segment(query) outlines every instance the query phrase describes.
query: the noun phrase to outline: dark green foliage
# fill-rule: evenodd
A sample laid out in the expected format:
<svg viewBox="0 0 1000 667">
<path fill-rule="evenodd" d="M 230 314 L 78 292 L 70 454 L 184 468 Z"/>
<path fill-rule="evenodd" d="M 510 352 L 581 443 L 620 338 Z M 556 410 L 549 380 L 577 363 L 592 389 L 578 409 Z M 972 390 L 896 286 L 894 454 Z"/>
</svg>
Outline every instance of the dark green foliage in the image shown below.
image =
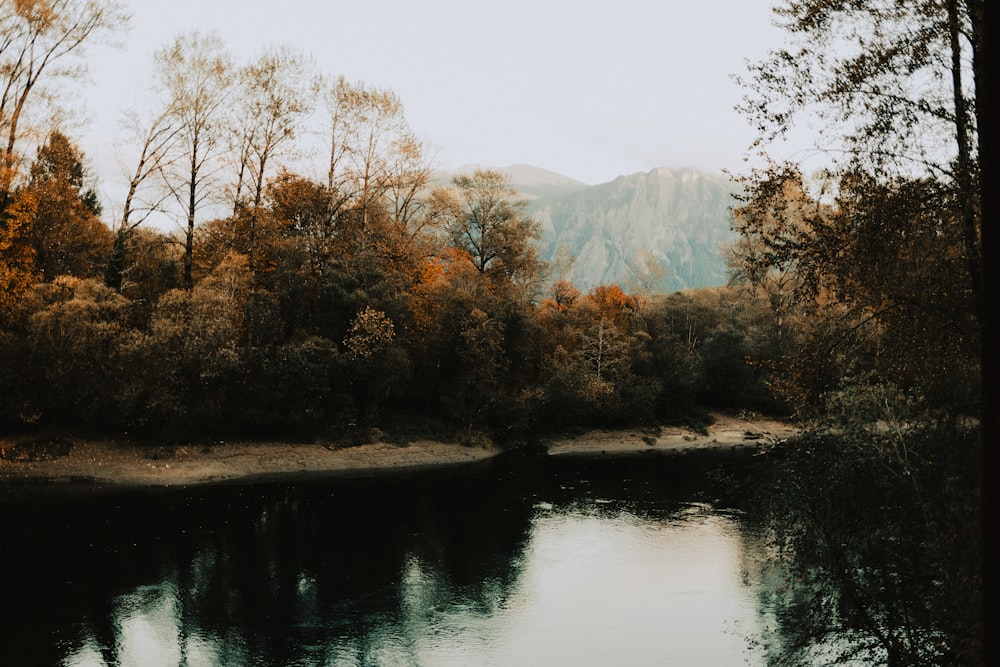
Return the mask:
<svg viewBox="0 0 1000 667">
<path fill-rule="evenodd" d="M 749 363 L 752 358 L 745 331 L 739 331 L 731 325 L 724 325 L 713 330 L 702 345 L 700 352 L 701 359 L 698 403 L 731 409 L 758 409 L 768 396 L 760 371 Z"/>
<path fill-rule="evenodd" d="M 264 348 L 256 348 L 248 351 L 246 367 L 249 369 L 237 392 L 237 401 L 241 407 L 238 417 L 238 428 L 249 436 L 275 436 L 282 437 L 315 434 L 321 431 L 331 422 L 346 421 L 351 412 L 344 362 L 333 342 L 323 338 L 312 337 L 302 340 Z"/>
<path fill-rule="evenodd" d="M 864 440 L 816 435 L 776 449 L 759 465 L 761 474 L 751 482 L 758 491 L 756 503 L 747 514 L 756 518 L 774 550 L 774 560 L 762 565 L 775 585 L 770 594 L 760 600 L 762 614 L 780 608 L 786 610 L 776 617 L 778 634 L 767 647 L 771 665 L 812 665 L 817 658 L 834 665 L 852 658 L 864 664 L 907 665 L 980 665 L 983 613 L 979 603 L 982 583 L 978 512 L 979 485 L 967 483 L 978 478 L 977 432 L 941 427 L 911 431 L 895 444 L 907 451 L 906 463 L 887 456 L 885 450 Z"/>
</svg>

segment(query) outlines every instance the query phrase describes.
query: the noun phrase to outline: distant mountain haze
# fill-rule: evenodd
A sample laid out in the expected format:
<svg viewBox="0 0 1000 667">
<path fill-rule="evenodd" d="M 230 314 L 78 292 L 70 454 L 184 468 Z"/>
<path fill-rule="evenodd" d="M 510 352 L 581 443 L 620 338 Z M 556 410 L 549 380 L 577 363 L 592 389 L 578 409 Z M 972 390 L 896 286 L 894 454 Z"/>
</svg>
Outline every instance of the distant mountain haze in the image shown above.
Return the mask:
<svg viewBox="0 0 1000 667">
<path fill-rule="evenodd" d="M 601 284 L 617 283 L 625 289 L 667 292 L 690 288 L 720 286 L 728 280 L 722 249 L 736 238 L 730 227 L 730 208 L 735 205 L 737 188 L 727 177 L 693 169 L 660 168 L 617 178 L 611 182 L 591 186 L 556 173 L 526 164 L 494 169 L 509 176 L 512 186 L 530 203 L 528 211 L 543 227 L 541 259 L 555 263 L 555 277 L 570 280 L 583 291 Z M 468 174 L 481 166 L 470 164 L 455 172 Z"/>
<path fill-rule="evenodd" d="M 505 167 L 492 167 L 470 163 L 450 172 L 442 172 L 437 180 L 442 184 L 446 184 L 452 176 L 460 174 L 471 174 L 476 170 L 492 170 L 503 174 L 509 178 L 512 185 L 524 199 L 533 200 L 543 197 L 566 195 L 588 189 L 590 185 L 555 172 L 526 164 L 518 164 Z"/>
</svg>

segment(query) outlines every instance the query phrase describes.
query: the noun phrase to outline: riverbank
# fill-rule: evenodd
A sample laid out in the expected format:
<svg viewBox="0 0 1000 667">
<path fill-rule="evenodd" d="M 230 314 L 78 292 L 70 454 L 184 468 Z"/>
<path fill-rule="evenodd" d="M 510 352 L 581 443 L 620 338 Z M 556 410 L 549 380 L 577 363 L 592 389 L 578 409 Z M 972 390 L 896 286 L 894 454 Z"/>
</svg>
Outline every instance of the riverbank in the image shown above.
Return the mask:
<svg viewBox="0 0 1000 667">
<path fill-rule="evenodd" d="M 89 483 L 144 486 L 179 486 L 249 479 L 282 478 L 336 474 L 354 475 L 466 464 L 483 461 L 501 453 L 501 448 L 488 444 L 470 446 L 433 440 L 416 440 L 402 444 L 379 442 L 340 447 L 328 442 L 302 443 L 259 442 L 220 442 L 209 445 L 184 445 L 156 447 L 107 440 L 55 438 L 0 438 L 0 483 L 36 482 Z M 694 449 L 761 447 L 795 435 L 798 431 L 790 424 L 768 419 L 746 419 L 715 413 L 714 422 L 705 432 L 673 426 L 640 429 L 596 430 L 551 438 L 546 444 L 550 456 L 618 456 L 649 452 L 677 452 Z"/>
<path fill-rule="evenodd" d="M 601 430 L 590 430 L 574 436 L 568 436 L 552 439 L 548 445 L 548 454 L 556 456 L 618 456 L 651 452 L 675 453 L 690 450 L 756 448 L 765 448 L 798 435 L 800 430 L 788 422 L 757 416 L 746 418 L 722 413 L 712 412 L 713 423 L 701 432 L 682 426 L 666 426 L 647 428 Z"/>
</svg>

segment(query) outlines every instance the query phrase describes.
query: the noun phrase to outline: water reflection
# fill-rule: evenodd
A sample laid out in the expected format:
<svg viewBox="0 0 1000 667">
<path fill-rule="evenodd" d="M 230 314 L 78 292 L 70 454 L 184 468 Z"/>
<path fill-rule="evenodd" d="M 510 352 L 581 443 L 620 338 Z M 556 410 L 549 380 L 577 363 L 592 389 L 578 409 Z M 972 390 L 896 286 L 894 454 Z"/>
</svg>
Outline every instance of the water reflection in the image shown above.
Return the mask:
<svg viewBox="0 0 1000 667">
<path fill-rule="evenodd" d="M 460 665 L 755 664 L 745 638 L 762 632 L 754 601 L 758 592 L 746 566 L 750 547 L 738 517 L 705 502 L 700 468 L 675 461 L 495 464 L 472 470 L 428 473 L 403 477 L 201 489 L 95 493 L 58 498 L 27 493 L 0 499 L 0 510 L 10 519 L 2 550 L 4 572 L 18 572 L 0 620 L 11 633 L 0 645 L 0 664 L 89 666 L 228 665 Z"/>
</svg>

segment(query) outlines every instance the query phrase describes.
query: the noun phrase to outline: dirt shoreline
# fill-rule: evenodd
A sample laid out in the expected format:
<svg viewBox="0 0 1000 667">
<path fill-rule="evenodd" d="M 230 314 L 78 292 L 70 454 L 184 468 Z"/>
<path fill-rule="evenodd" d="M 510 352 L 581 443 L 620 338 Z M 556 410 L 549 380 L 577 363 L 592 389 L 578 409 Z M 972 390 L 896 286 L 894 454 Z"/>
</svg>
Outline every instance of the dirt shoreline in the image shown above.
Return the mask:
<svg viewBox="0 0 1000 667">
<path fill-rule="evenodd" d="M 577 436 L 554 439 L 548 446 L 549 456 L 616 456 L 649 452 L 673 453 L 694 450 L 765 448 L 799 434 L 800 430 L 790 423 L 763 417 L 745 418 L 719 413 L 712 413 L 714 421 L 703 434 L 682 426 L 604 430 L 591 430 Z"/>
<path fill-rule="evenodd" d="M 33 483 L 83 483 L 134 486 L 183 486 L 257 479 L 293 478 L 323 475 L 358 475 L 477 463 L 502 453 L 498 446 L 468 446 L 431 440 L 419 440 L 403 445 L 381 442 L 340 448 L 327 443 L 233 442 L 165 447 L 150 447 L 104 440 L 56 441 L 42 448 L 25 446 L 22 440 L 0 436 L 0 484 Z M 673 453 L 696 449 L 728 449 L 766 446 L 799 433 L 791 424 L 769 419 L 745 419 L 716 413 L 706 435 L 683 427 L 668 426 L 641 429 L 593 430 L 579 435 L 551 438 L 546 445 L 551 456 L 620 456 L 651 452 Z"/>
</svg>

